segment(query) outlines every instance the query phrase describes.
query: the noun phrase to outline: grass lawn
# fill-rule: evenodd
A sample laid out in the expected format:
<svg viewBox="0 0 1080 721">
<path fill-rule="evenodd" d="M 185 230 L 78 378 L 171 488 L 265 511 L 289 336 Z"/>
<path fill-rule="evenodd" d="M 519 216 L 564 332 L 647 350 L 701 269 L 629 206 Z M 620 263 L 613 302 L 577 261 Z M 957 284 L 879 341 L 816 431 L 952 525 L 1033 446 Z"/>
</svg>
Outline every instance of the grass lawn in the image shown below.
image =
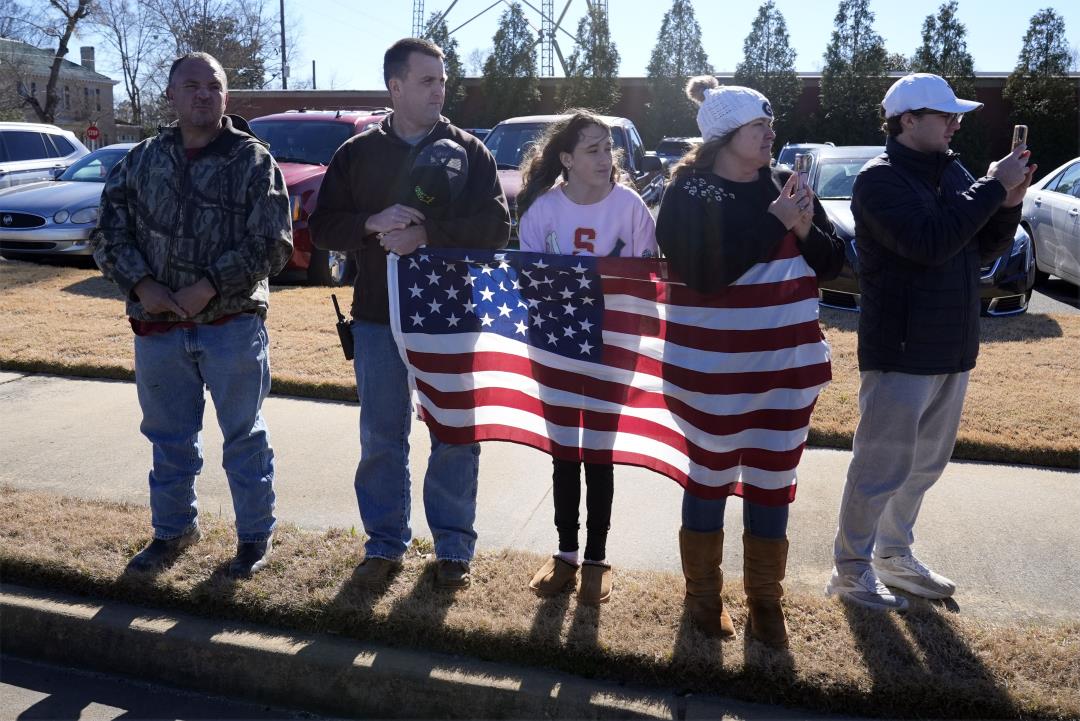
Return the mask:
<svg viewBox="0 0 1080 721">
<path fill-rule="evenodd" d="M 204 512 L 201 517 L 204 539 L 161 575 L 124 574 L 125 563 L 149 539 L 146 508 L 0 488 L 0 572 L 4 581 L 300 630 L 331 633 L 396 645 L 469 655 L 490 660 L 553 668 L 585 676 L 858 715 L 966 718 L 1080 718 L 1080 621 L 1053 626 L 1020 625 L 995 626 L 920 600 L 904 615 L 872 613 L 817 596 L 795 595 L 784 599 L 792 635 L 789 651 L 771 651 L 745 637 L 746 611 L 739 578 L 728 578 L 724 597 L 740 636 L 726 644 L 705 638 L 683 616 L 683 579 L 670 573 L 619 569 L 613 600 L 598 609 L 577 605 L 572 594 L 542 600 L 528 591 L 526 581 L 542 560 L 537 554 L 509 551 L 482 554 L 473 562 L 473 587 L 455 595 L 434 590 L 431 560 L 419 554 L 431 544 L 419 542 L 384 593 L 362 591 L 350 581 L 361 553 L 363 538 L 345 530 L 313 532 L 282 524 L 275 533 L 274 554 L 268 568 L 251 579 L 235 583 L 223 575 L 236 544 L 232 525 Z"/>
<path fill-rule="evenodd" d="M 983 320 L 980 361 L 972 374 L 956 452 L 958 458 L 1080 468 L 1080 359 L 1080 315 L 1025 315 Z M 126 379 L 133 378 L 132 337 L 118 290 L 95 270 L 0 261 L 0 369 Z M 269 321 L 274 391 L 281 394 L 345 400 L 355 400 L 352 366 L 341 356 L 328 289 L 274 286 Z M 822 323 L 833 351 L 834 381 L 821 395 L 812 420 L 810 444 L 848 448 L 858 419 L 858 377 L 856 353 L 856 314 L 822 309 Z M 350 289 L 340 289 L 337 297 L 348 307 Z"/>
</svg>

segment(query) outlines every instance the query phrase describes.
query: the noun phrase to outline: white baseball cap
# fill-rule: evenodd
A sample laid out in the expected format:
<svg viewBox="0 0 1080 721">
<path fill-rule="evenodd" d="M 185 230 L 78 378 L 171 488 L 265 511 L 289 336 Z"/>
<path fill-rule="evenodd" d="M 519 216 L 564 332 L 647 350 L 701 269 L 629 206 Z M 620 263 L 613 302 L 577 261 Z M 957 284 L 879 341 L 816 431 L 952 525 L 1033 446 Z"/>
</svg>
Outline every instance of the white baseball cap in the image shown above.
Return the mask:
<svg viewBox="0 0 1080 721">
<path fill-rule="evenodd" d="M 760 118 L 773 119 L 773 111 L 767 97 L 752 88 L 738 86 L 721 86 L 704 90 L 704 97 L 697 114 L 697 121 L 702 137 L 706 142 L 727 134 L 744 125 Z"/>
<path fill-rule="evenodd" d="M 948 113 L 964 113 L 984 107 L 982 103 L 957 98 L 949 84 L 940 76 L 928 73 L 913 73 L 900 78 L 887 91 L 882 102 L 886 118 L 894 117 L 913 110 L 930 109 Z"/>
</svg>

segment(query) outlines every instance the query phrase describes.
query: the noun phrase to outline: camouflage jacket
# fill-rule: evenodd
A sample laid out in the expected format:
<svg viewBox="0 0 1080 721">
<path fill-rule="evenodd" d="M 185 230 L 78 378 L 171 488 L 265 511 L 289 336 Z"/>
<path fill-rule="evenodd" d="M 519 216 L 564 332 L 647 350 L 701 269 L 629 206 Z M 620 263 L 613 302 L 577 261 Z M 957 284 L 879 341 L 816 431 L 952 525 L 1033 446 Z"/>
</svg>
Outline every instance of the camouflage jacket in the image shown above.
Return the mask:
<svg viewBox="0 0 1080 721">
<path fill-rule="evenodd" d="M 98 224 L 91 236 L 94 258 L 106 277 L 116 283 L 127 296 L 127 315 L 138 320 L 181 321 L 172 313 L 148 314 L 132 290 L 147 275 L 176 291 L 207 277 L 218 293 L 199 314 L 186 320 L 203 323 L 242 311 L 254 311 L 265 317 L 269 296 L 268 277 L 280 271 L 290 258 L 292 247 L 290 204 L 283 176 L 267 148 L 238 116 L 225 116 L 221 134 L 191 161 L 187 159 L 178 126 L 163 127 L 157 136 L 139 143 L 110 173 L 103 192 Z"/>
</svg>

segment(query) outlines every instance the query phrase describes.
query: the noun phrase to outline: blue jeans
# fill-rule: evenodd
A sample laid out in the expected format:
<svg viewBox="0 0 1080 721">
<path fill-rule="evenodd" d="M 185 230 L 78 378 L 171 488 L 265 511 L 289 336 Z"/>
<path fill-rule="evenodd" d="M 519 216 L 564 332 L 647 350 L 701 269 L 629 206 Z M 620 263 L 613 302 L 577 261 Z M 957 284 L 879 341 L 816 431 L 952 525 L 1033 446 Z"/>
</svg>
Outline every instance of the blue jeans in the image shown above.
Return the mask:
<svg viewBox="0 0 1080 721">
<path fill-rule="evenodd" d="M 771 539 L 781 539 L 785 537 L 790 505 L 768 506 L 749 502 L 743 499 L 743 525 L 746 532 L 754 536 Z M 682 525 L 689 530 L 699 532 L 713 532 L 723 528 L 727 497 L 712 499 L 699 498 L 684 491 L 682 507 Z"/>
<path fill-rule="evenodd" d="M 135 368 L 137 392 L 143 415 L 141 431 L 153 445 L 153 467 L 149 475 L 151 513 L 155 537 L 166 540 L 178 537 L 197 524 L 196 478 L 203 466 L 201 431 L 205 404 L 204 385 L 210 392 L 223 436 L 223 462 L 232 495 L 238 538 L 241 542 L 265 541 L 275 528 L 274 457 L 260 408 L 270 389 L 268 337 L 261 317 L 245 313 L 223 324 L 179 328 L 163 333 L 135 337 Z"/>
<path fill-rule="evenodd" d="M 354 483 L 361 517 L 368 539 L 365 545 L 366 556 L 393 559 L 402 557 L 410 540 L 411 485 L 409 470 L 409 437 L 412 413 L 408 375 L 389 325 L 354 319 L 352 326 L 354 341 L 354 366 L 360 410 L 360 432 L 361 454 Z M 428 524 L 434 537 L 435 554 L 438 559 L 470 561 L 474 554 L 476 533 L 474 529 L 480 448 L 479 443 L 461 444 L 442 443 L 431 433 L 431 451 L 424 480 L 423 499 Z"/>
</svg>

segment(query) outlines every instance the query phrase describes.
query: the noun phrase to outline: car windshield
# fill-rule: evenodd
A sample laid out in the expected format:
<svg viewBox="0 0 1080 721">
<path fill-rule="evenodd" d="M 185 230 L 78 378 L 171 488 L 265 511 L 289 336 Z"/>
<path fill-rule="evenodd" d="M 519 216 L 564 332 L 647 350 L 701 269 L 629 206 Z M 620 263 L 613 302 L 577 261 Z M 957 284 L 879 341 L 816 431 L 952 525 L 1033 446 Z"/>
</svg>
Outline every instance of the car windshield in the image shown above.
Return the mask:
<svg viewBox="0 0 1080 721">
<path fill-rule="evenodd" d="M 794 146 L 788 146 L 783 148 L 777 158 L 777 164 L 782 164 L 790 166 L 794 166 L 795 156 L 800 153 L 807 152 L 805 148 Z"/>
<path fill-rule="evenodd" d="M 536 122 L 538 123 L 507 123 L 496 126 L 485 139 L 484 143 L 493 155 L 500 170 L 515 170 L 519 168 L 526 153 L 538 140 L 550 123 Z M 625 138 L 620 130 L 612 129 L 613 146 L 625 154 Z"/>
<path fill-rule="evenodd" d="M 255 120 L 250 123 L 253 130 L 259 138 L 269 143 L 271 153 L 277 162 L 288 162 L 327 165 L 338 147 L 352 135 L 354 126 L 352 122 L 347 123 L 330 121 Z"/>
<path fill-rule="evenodd" d="M 819 159 L 817 172 L 813 188 L 818 198 L 834 200 L 851 199 L 852 189 L 856 176 L 870 158 L 851 158 Z"/>
<path fill-rule="evenodd" d="M 691 149 L 692 144 L 685 141 L 661 141 L 656 148 L 657 153 L 662 155 L 681 156 Z"/>
<path fill-rule="evenodd" d="M 102 149 L 85 156 L 67 168 L 67 170 L 59 176 L 57 180 L 70 181 L 104 183 L 111 169 L 128 153 L 128 149 Z"/>
</svg>

